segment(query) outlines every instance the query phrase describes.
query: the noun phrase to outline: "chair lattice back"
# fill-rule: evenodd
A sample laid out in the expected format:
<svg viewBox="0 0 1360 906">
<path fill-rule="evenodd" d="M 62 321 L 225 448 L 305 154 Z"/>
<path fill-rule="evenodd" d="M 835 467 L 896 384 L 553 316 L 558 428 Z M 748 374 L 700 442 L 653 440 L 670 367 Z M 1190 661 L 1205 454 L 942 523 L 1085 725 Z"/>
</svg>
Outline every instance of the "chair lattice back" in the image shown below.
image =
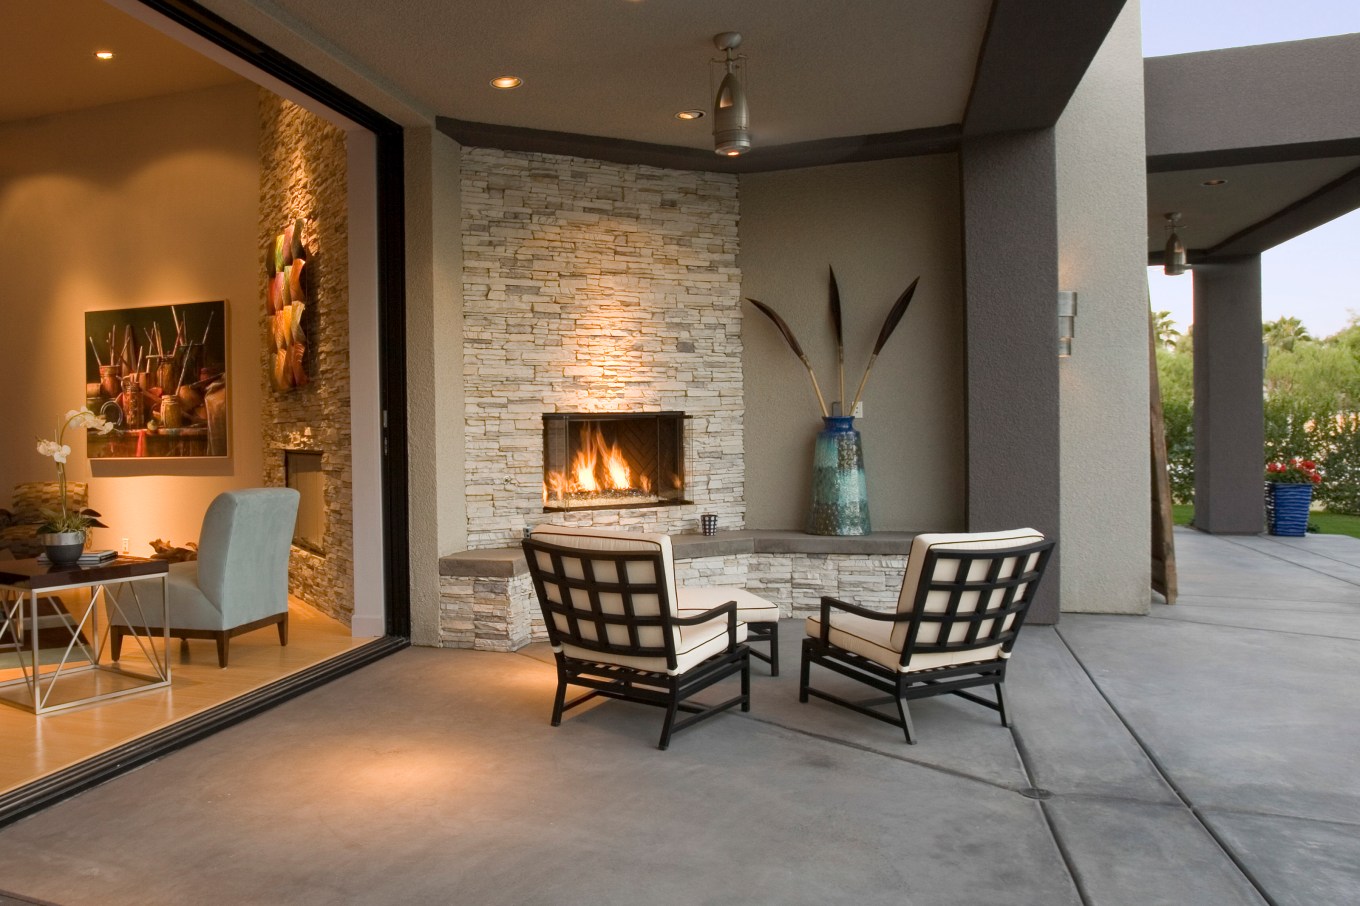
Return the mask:
<svg viewBox="0 0 1360 906">
<path fill-rule="evenodd" d="M 981 658 L 1009 652 L 1031 605 L 1054 546 L 1054 541 L 1041 541 L 1005 548 L 976 549 L 932 548 L 926 552 L 910 610 L 913 618 L 906 623 L 900 665 L 906 667 L 915 654 L 978 651 Z"/>
<path fill-rule="evenodd" d="M 559 650 L 564 643 L 611 657 L 665 658 L 668 668 L 676 668 L 676 639 L 671 620 L 675 613 L 664 553 L 654 550 L 601 550 L 549 543 L 531 537 L 523 542 L 532 579 L 553 648 Z"/>
</svg>

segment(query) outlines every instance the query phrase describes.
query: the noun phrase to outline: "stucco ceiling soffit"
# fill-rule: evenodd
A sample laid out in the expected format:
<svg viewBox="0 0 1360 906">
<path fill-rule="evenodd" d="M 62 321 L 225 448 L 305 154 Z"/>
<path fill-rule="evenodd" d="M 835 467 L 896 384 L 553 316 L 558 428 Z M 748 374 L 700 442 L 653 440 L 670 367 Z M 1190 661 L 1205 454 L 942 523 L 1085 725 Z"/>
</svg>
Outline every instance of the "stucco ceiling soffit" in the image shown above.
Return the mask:
<svg viewBox="0 0 1360 906">
<path fill-rule="evenodd" d="M 1125 5 L 1125 0 L 1048 0 L 1038 7 L 1030 0 L 997 0 L 992 6 L 962 127 L 965 136 L 1051 127 L 1055 125 Z"/>
</svg>

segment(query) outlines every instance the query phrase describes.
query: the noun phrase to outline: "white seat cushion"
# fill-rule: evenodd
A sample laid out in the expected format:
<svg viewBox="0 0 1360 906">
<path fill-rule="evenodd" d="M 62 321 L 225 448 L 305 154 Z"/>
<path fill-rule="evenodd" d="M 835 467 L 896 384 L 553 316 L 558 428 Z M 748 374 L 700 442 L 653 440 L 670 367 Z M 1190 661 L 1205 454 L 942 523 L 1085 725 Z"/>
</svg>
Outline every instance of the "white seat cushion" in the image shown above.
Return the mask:
<svg viewBox="0 0 1360 906">
<path fill-rule="evenodd" d="M 676 645 L 677 665 L 675 669 L 668 668 L 664 657 L 641 657 L 605 654 L 569 644 L 561 645 L 561 651 L 569 657 L 592 662 L 620 666 L 673 675 L 680 675 L 687 672 L 710 657 L 726 650 L 728 641 L 726 618 L 719 618 L 694 626 L 676 627 L 677 637 Z M 737 623 L 736 641 L 741 644 L 748 637 L 745 623 Z"/>
<path fill-rule="evenodd" d="M 938 668 L 1001 659 L 1001 645 L 957 652 L 929 652 L 915 654 L 907 668 L 900 667 L 901 645 L 894 646 L 892 641 L 893 623 L 832 610 L 829 642 L 838 647 L 864 657 L 884 667 L 906 673 L 911 673 Z M 806 631 L 809 637 L 820 638 L 821 630 L 820 614 L 807 618 Z"/>
<path fill-rule="evenodd" d="M 778 606 L 742 588 L 717 586 L 713 587 L 683 587 L 678 590 L 678 609 L 681 616 L 689 616 L 706 611 L 729 601 L 736 601 L 738 619 L 750 623 L 777 622 L 780 618 L 780 611 Z"/>
</svg>

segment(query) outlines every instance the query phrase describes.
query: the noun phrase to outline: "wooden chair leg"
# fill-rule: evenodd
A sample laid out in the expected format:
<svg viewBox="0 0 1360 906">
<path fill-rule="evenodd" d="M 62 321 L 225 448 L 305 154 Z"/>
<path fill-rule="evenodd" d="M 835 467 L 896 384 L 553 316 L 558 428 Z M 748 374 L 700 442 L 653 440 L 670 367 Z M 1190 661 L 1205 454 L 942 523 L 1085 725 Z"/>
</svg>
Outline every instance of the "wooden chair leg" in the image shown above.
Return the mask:
<svg viewBox="0 0 1360 906">
<path fill-rule="evenodd" d="M 230 636 L 227 631 L 222 631 L 215 634 L 219 664 L 220 668 L 225 669 L 228 664 L 228 648 Z"/>
<path fill-rule="evenodd" d="M 123 639 L 123 631 L 121 627 L 116 625 L 109 625 L 109 649 L 111 661 L 118 662 L 120 658 Z"/>
<path fill-rule="evenodd" d="M 288 643 L 288 625 L 289 615 L 285 612 L 277 625 L 280 642 L 281 646 L 286 647 Z"/>
</svg>

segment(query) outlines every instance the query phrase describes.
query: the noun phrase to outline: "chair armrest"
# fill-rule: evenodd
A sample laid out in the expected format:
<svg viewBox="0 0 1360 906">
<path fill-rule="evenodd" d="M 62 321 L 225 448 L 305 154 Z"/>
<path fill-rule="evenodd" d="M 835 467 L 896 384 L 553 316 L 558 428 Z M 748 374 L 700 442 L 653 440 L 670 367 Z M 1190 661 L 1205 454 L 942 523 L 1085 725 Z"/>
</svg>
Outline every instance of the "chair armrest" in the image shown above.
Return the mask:
<svg viewBox="0 0 1360 906">
<path fill-rule="evenodd" d="M 731 600 L 700 613 L 687 617 L 672 616 L 671 624 L 684 626 L 695 625 L 710 621 L 725 614 L 728 619 L 729 648 L 736 647 L 737 601 Z"/>
<path fill-rule="evenodd" d="M 831 623 L 830 612 L 832 608 L 868 618 L 873 620 L 889 622 L 905 622 L 911 619 L 913 615 L 894 612 L 884 612 L 873 610 L 859 606 L 828 596 L 823 596 L 821 600 L 820 615 L 820 629 L 819 640 L 824 644 L 829 644 L 829 632 Z"/>
</svg>

